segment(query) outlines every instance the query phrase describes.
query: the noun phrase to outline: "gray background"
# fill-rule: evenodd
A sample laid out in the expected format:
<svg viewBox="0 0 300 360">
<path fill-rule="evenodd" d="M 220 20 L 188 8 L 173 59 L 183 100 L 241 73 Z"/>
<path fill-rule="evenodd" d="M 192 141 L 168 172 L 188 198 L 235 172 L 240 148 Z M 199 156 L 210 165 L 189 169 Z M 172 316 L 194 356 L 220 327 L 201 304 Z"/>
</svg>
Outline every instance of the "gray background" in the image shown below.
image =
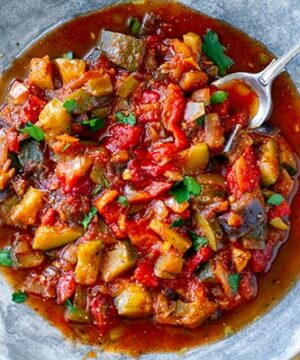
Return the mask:
<svg viewBox="0 0 300 360">
<path fill-rule="evenodd" d="M 281 360 L 290 359 L 300 351 L 300 283 L 298 282 L 290 293 L 282 300 L 280 304 L 262 318 L 230 338 L 218 342 L 180 355 L 174 354 L 144 355 L 141 359 L 204 359 L 223 360 L 227 359 L 260 360 Z M 69 360 L 81 360 L 89 349 L 79 344 L 76 345 L 64 340 L 60 333 L 40 318 L 31 310 L 24 305 L 11 304 L 11 290 L 0 276 L 0 360 L 54 360 L 58 359 Z M 200 10 L 210 15 L 224 20 L 238 27 L 267 45 L 276 55 L 280 55 L 300 39 L 300 0 L 185 0 L 184 3 Z M 104 4 L 112 3 L 115 1 L 75 0 L 0 0 L 0 51 L 4 56 L 0 55 L 0 70 L 5 69 L 23 47 L 38 35 L 52 26 L 82 13 L 99 8 Z M 300 89 L 300 57 L 288 69 Z M 123 359 L 128 358 L 121 355 L 99 353 L 98 359 Z"/>
</svg>

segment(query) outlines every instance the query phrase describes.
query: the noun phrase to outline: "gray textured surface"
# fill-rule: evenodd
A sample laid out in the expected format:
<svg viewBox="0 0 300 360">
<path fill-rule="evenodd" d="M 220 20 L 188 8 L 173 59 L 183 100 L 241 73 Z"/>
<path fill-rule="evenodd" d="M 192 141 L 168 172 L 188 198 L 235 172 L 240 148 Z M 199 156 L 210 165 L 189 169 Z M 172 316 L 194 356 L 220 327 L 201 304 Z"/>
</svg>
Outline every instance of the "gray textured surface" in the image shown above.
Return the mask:
<svg viewBox="0 0 300 360">
<path fill-rule="evenodd" d="M 180 356 L 175 354 L 143 355 L 141 359 L 174 359 L 253 360 L 289 360 L 300 350 L 300 283 L 298 283 L 279 305 L 259 320 L 230 338 L 201 348 L 192 350 Z M 40 318 L 31 310 L 24 305 L 11 304 L 11 291 L 2 278 L 0 278 L 0 360 L 54 360 L 58 359 L 71 360 L 81 360 L 89 349 L 79 344 L 75 345 L 63 339 L 60 333 Z M 300 0 L 186 0 L 185 3 L 215 17 L 220 18 L 240 28 L 264 43 L 278 56 L 300 39 Z M 11 61 L 27 43 L 43 31 L 56 24 L 82 13 L 99 8 L 103 5 L 115 1 L 87 0 L 0 0 L 0 52 L 5 55 L 0 60 L 0 69 L 7 67 Z M 300 89 L 300 58 L 288 68 Z M 99 353 L 98 359 L 126 359 L 121 355 Z"/>
</svg>

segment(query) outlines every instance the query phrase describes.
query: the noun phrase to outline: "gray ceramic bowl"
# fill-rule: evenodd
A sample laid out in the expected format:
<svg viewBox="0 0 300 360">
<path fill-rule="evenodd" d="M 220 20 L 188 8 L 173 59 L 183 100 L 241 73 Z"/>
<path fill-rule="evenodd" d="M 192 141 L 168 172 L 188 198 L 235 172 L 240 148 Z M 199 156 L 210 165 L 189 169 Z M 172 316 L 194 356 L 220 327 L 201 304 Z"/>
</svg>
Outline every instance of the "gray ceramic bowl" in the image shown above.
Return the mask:
<svg viewBox="0 0 300 360">
<path fill-rule="evenodd" d="M 281 360 L 290 359 L 300 352 L 300 282 L 298 282 L 284 299 L 274 308 L 257 321 L 231 337 L 206 346 L 191 350 L 183 354 L 149 354 L 141 356 L 141 359 L 188 359 L 192 360 L 201 359 L 225 360 L 229 359 L 258 360 Z M 88 347 L 66 341 L 56 329 L 52 327 L 25 305 L 19 305 L 11 303 L 11 290 L 2 278 L 0 279 L 0 360 L 54 360 L 58 359 L 71 360 L 81 360 L 88 351 Z M 209 15 L 219 18 L 243 30 L 263 43 L 278 56 L 300 39 L 300 4 L 299 0 L 207 0 L 199 1 L 187 0 L 182 2 Z M 0 0 L 0 70 L 6 68 L 20 51 L 24 47 L 38 35 L 56 25 L 76 16 L 116 2 L 112 0 L 42 0 Z M 288 68 L 300 90 L 300 58 Z M 128 357 L 116 354 L 108 354 L 98 353 L 98 359 L 128 359 Z"/>
</svg>

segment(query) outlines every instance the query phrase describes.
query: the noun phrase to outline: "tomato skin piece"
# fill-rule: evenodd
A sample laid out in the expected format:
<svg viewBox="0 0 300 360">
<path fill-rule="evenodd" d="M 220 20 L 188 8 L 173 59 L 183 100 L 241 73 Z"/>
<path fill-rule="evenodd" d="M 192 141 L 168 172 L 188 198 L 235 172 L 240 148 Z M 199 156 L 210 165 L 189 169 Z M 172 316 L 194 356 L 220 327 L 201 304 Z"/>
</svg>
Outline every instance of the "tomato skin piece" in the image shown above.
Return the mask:
<svg viewBox="0 0 300 360">
<path fill-rule="evenodd" d="M 267 268 L 268 262 L 271 259 L 273 251 L 273 247 L 271 243 L 269 242 L 270 243 L 266 243 L 266 245 L 265 249 L 259 250 L 252 250 L 251 253 L 252 256 L 250 260 L 252 271 L 256 273 L 265 272 Z"/>
<path fill-rule="evenodd" d="M 34 123 L 38 120 L 38 117 L 40 113 L 46 104 L 46 101 L 42 100 L 36 96 L 34 95 L 30 95 L 23 107 L 23 111 L 27 121 Z"/>
<path fill-rule="evenodd" d="M 150 288 L 154 288 L 158 286 L 159 284 L 159 279 L 155 276 L 153 267 L 153 263 L 147 261 L 146 261 L 139 263 L 134 273 L 134 278 L 139 282 L 145 286 Z"/>
<path fill-rule="evenodd" d="M 117 324 L 118 320 L 117 310 L 114 304 L 112 299 L 106 296 L 102 295 L 98 295 L 98 296 L 92 299 L 90 305 L 90 310 L 93 318 L 99 330 L 101 335 L 105 335 L 109 330 L 112 327 Z"/>
<path fill-rule="evenodd" d="M 20 149 L 20 146 L 19 135 L 15 128 L 10 128 L 12 129 L 9 129 L 6 135 L 6 143 L 10 152 L 19 153 Z"/>
<path fill-rule="evenodd" d="M 138 126 L 133 126 L 126 124 L 116 124 L 111 127 L 109 133 L 111 134 L 104 141 L 104 146 L 113 153 L 113 152 L 117 152 L 123 150 L 128 150 L 136 146 L 139 142 L 142 131 Z"/>
<path fill-rule="evenodd" d="M 235 126 L 239 124 L 240 125 L 244 128 L 247 124 L 249 120 L 248 112 L 244 109 L 240 111 L 239 111 L 227 118 L 226 118 L 222 121 L 222 125 L 224 128 L 225 133 L 229 134 L 230 133 L 234 130 Z"/>
<path fill-rule="evenodd" d="M 55 221 L 56 214 L 56 210 L 52 209 L 54 208 L 50 208 L 42 215 L 41 220 L 41 224 L 44 225 L 53 225 Z"/>
<path fill-rule="evenodd" d="M 268 218 L 269 220 L 277 217 L 282 217 L 290 215 L 291 211 L 287 201 L 283 201 L 280 205 L 274 206 L 272 206 L 268 212 Z"/>
<path fill-rule="evenodd" d="M 256 158 L 252 146 L 248 146 L 245 150 L 243 154 L 236 162 L 232 167 L 228 168 L 226 175 L 226 179 L 227 183 L 230 193 L 238 199 L 246 192 L 251 192 L 259 186 L 260 178 L 260 173 L 259 169 L 257 165 Z M 243 162 L 246 169 L 237 168 L 237 164 L 241 164 L 241 159 Z"/>
<path fill-rule="evenodd" d="M 207 246 L 203 246 L 205 247 L 200 248 L 187 262 L 185 266 L 184 273 L 186 273 L 188 277 L 192 275 L 192 274 L 196 269 L 197 267 L 203 263 L 207 262 L 213 254 L 213 250 L 209 247 Z"/>
<path fill-rule="evenodd" d="M 60 305 L 64 304 L 65 301 L 73 296 L 75 292 L 76 288 L 76 284 L 74 278 L 73 273 L 72 273 L 59 277 L 56 289 L 57 293 L 57 304 Z"/>
</svg>

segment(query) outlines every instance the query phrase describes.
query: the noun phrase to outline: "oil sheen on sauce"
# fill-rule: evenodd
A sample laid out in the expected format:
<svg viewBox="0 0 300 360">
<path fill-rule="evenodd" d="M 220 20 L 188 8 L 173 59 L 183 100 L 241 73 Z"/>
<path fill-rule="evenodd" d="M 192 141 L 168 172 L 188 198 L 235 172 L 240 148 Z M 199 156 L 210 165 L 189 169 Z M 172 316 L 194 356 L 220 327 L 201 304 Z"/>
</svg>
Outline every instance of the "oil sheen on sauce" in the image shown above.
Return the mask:
<svg viewBox="0 0 300 360">
<path fill-rule="evenodd" d="M 265 47 L 243 33 L 223 22 L 192 11 L 174 2 L 147 1 L 143 3 L 118 5 L 76 19 L 58 28 L 34 45 L 13 64 L 0 81 L 0 100 L 2 102 L 10 82 L 14 78 L 21 78 L 25 75 L 27 65 L 33 56 L 41 57 L 47 54 L 53 58 L 72 50 L 77 57 L 84 56 L 96 43 L 101 29 L 105 28 L 115 31 L 125 31 L 128 16 L 142 17 L 145 12 L 153 11 L 174 26 L 170 37 L 181 37 L 185 32 L 194 31 L 202 36 L 210 28 L 217 32 L 227 49 L 227 54 L 236 61 L 229 72 L 243 71 L 250 72 L 260 72 L 273 57 Z M 300 193 L 296 193 L 292 203 L 291 228 L 288 240 L 280 249 L 276 260 L 267 274 L 260 277 L 258 295 L 255 300 L 233 311 L 222 315 L 219 319 L 206 323 L 198 329 L 191 330 L 179 328 L 156 326 L 149 320 L 132 323 L 126 320 L 112 333 L 109 340 L 102 344 L 107 350 L 122 351 L 137 355 L 142 352 L 157 351 L 176 351 L 214 341 L 224 336 L 224 330 L 229 328 L 235 331 L 255 320 L 276 303 L 293 286 L 300 272 L 300 241 L 299 237 L 300 217 Z M 297 131 L 300 131 L 300 98 L 288 74 L 282 74 L 274 82 L 272 94 L 274 107 L 270 121 L 281 129 L 283 134 L 288 140 L 296 154 L 300 155 L 300 144 Z M 32 298 L 28 303 L 50 322 L 56 326 L 69 338 L 86 343 L 97 345 L 101 342 L 92 326 L 68 325 L 63 318 L 64 308 L 56 305 L 51 301 L 41 301 Z M 2 270 L 12 286 L 17 288 L 26 274 L 8 269 Z M 1 229 L 0 248 L 8 244 L 12 231 L 8 229 Z"/>
</svg>

